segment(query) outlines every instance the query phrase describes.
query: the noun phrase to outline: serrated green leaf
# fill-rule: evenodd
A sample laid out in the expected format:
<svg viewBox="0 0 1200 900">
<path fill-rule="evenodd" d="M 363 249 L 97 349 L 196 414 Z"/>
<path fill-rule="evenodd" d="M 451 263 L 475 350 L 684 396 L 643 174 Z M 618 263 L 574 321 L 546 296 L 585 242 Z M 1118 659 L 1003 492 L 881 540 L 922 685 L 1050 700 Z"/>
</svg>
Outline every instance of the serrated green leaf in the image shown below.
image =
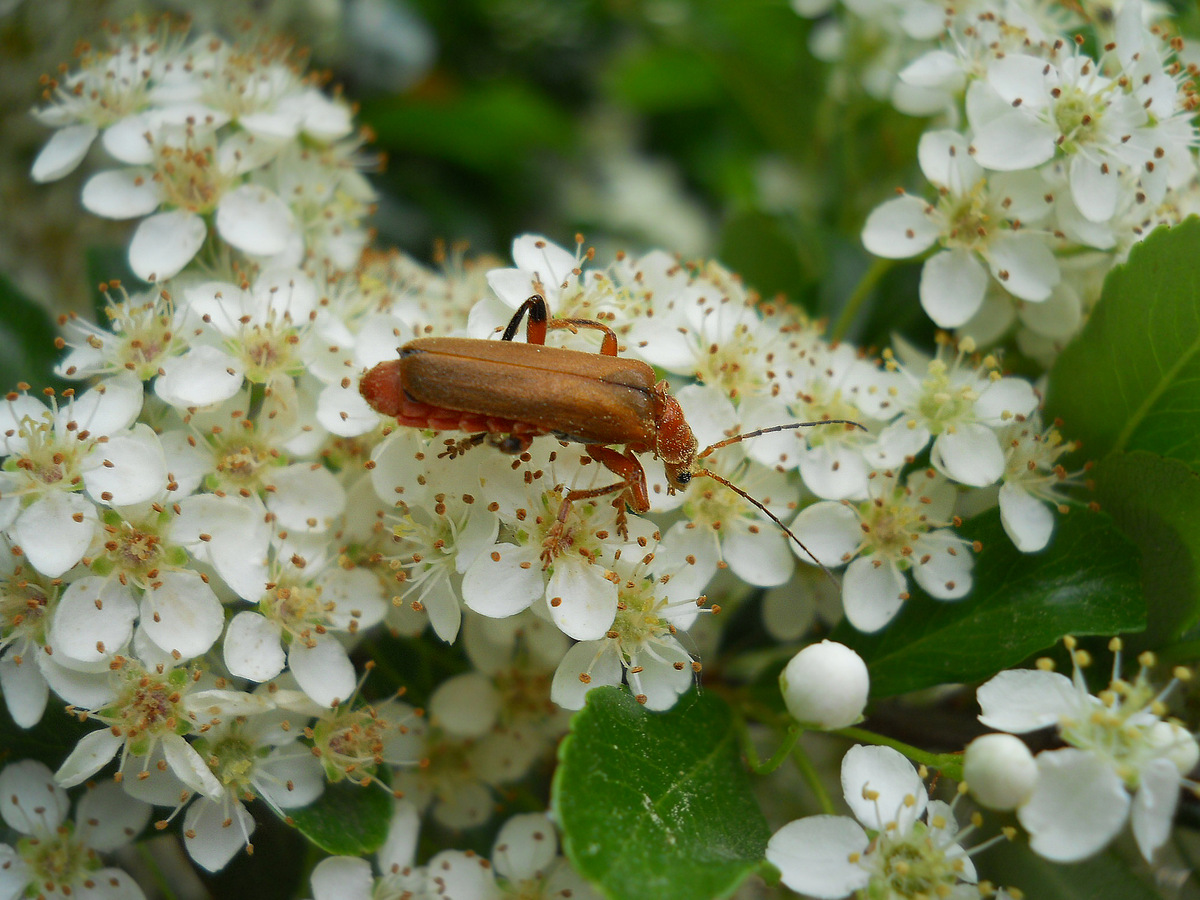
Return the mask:
<svg viewBox="0 0 1200 900">
<path fill-rule="evenodd" d="M 392 798 L 376 785 L 365 787 L 344 781 L 339 783 L 328 785 L 320 798 L 305 808 L 288 811 L 297 829 L 307 837 L 309 841 L 331 854 L 361 856 L 375 851 L 382 845 L 386 837 L 392 813 Z"/>
<path fill-rule="evenodd" d="M 975 587 L 969 597 L 957 602 L 935 601 L 915 587 L 899 616 L 881 633 L 863 636 L 844 623 L 832 637 L 854 648 L 869 665 L 872 697 L 885 697 L 946 683 L 980 681 L 1054 644 L 1065 635 L 1105 635 L 1142 630 L 1146 620 L 1146 606 L 1141 590 L 1135 548 L 1105 514 L 1079 510 L 1059 519 L 1051 545 L 1039 554 L 1020 554 L 1004 533 L 997 509 L 966 522 L 962 533 L 983 543 L 974 568 Z"/>
<path fill-rule="evenodd" d="M 703 900 L 728 896 L 761 861 L 770 832 L 751 792 L 749 780 L 739 758 L 731 714 L 725 703 L 711 693 L 685 695 L 671 712 L 649 713 L 623 689 L 603 688 L 589 692 L 587 706 L 573 718 L 571 733 L 561 744 L 551 801 L 563 833 L 564 850 L 578 871 L 601 888 L 611 900 Z"/>
<path fill-rule="evenodd" d="M 17 383 L 23 381 L 31 384 L 35 390 L 48 386 L 58 386 L 59 382 L 52 374 L 54 364 L 58 361 L 59 353 L 53 344 L 57 333 L 50 316 L 46 311 L 24 295 L 4 276 L 0 273 L 0 393 L 13 389 Z"/>
<path fill-rule="evenodd" d="M 1111 454 L 1092 470 L 1096 499 L 1141 551 L 1143 588 L 1148 601 L 1148 625 L 1143 644 L 1154 649 L 1185 634 L 1200 621 L 1200 503 L 1200 476 L 1181 462 L 1144 452 Z"/>
<path fill-rule="evenodd" d="M 1200 269 L 1194 264 L 1200 253 L 1200 219 L 1193 218 L 1174 228 L 1158 230 L 1132 249 L 1128 262 L 1113 269 L 1106 279 L 1101 300 L 1081 334 L 1062 352 L 1050 376 L 1047 398 L 1047 411 L 1065 422 L 1064 433 L 1083 442 L 1083 451 L 1094 460 L 1114 452 L 1144 450 L 1180 460 L 1200 470 L 1200 316 Z"/>
</svg>

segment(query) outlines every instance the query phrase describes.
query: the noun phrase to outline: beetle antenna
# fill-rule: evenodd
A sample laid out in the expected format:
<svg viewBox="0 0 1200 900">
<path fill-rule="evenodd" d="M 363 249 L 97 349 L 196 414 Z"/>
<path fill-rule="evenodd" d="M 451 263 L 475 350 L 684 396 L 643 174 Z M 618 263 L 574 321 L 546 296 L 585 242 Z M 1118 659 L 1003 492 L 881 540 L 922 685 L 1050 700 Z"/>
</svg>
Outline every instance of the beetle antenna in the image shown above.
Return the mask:
<svg viewBox="0 0 1200 900">
<path fill-rule="evenodd" d="M 795 534 L 773 513 L 759 501 L 745 491 L 721 476 L 707 469 L 699 469 L 692 473 L 693 477 L 698 476 L 706 476 L 724 485 L 752 504 L 766 515 L 800 547 L 809 558 L 824 571 L 827 576 L 837 584 L 829 570 Z"/>
<path fill-rule="evenodd" d="M 826 419 L 821 421 L 807 422 L 797 422 L 771 426 L 740 434 L 712 444 L 696 455 L 696 459 L 702 459 L 711 454 L 714 450 L 751 438 L 765 434 L 808 427 L 839 424 L 850 426 L 866 431 L 868 430 L 865 426 L 858 422 L 852 420 L 832 419 Z"/>
</svg>

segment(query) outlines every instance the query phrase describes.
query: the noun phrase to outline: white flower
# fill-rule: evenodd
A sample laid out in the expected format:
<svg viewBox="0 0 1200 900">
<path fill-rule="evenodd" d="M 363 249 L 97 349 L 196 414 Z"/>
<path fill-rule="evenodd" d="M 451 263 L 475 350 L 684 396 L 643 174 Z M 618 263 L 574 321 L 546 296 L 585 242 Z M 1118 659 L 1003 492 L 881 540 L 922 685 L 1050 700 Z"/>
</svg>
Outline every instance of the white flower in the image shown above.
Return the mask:
<svg viewBox="0 0 1200 900">
<path fill-rule="evenodd" d="M 1023 552 L 1036 552 L 1048 545 L 1053 529 L 1053 511 L 1067 512 L 1060 489 L 1077 481 L 1057 461 L 1060 456 L 1074 451 L 1077 446 L 1074 442 L 1064 442 L 1056 427 L 1042 428 L 1040 414 L 1035 413 L 1027 420 L 1014 422 L 1000 432 L 1000 439 L 1006 455 L 1005 470 L 999 492 L 999 503 L 1003 527 L 1017 549 Z"/>
<path fill-rule="evenodd" d="M 917 255 L 937 245 L 940 249 L 927 260 L 921 274 L 920 295 L 923 308 L 939 326 L 947 328 L 963 325 L 981 306 L 991 275 L 1006 291 L 1028 302 L 1045 301 L 1061 277 L 1048 241 L 1049 235 L 1027 227 L 1049 214 L 1045 187 L 1036 173 L 987 176 L 971 152 L 966 139 L 954 132 L 939 131 L 923 134 L 918 151 L 922 170 L 940 194 L 934 205 L 908 194 L 886 202 L 870 213 L 861 237 L 868 251 L 886 258 L 902 259 Z"/>
<path fill-rule="evenodd" d="M 804 648 L 791 659 L 780 675 L 780 686 L 788 713 L 801 724 L 824 730 L 834 730 L 852 725 L 861 720 L 869 692 L 869 677 L 866 664 L 856 652 L 839 643 L 824 640 Z"/>
<path fill-rule="evenodd" d="M 552 700 L 566 709 L 581 709 L 589 691 L 600 686 L 620 684 L 624 675 L 636 700 L 652 710 L 668 710 L 691 685 L 700 667 L 677 637 L 695 621 L 704 598 L 701 592 L 715 571 L 715 560 L 699 561 L 661 544 L 651 553 L 644 554 L 632 568 L 622 560 L 616 564 L 621 580 L 618 590 L 618 612 L 604 639 L 577 643 L 566 653 L 556 671 L 551 690 Z"/>
<path fill-rule="evenodd" d="M 0 844 L 0 895 L 9 898 L 33 896 L 75 897 L 84 900 L 145 900 L 141 888 L 122 870 L 105 866 L 98 854 L 118 850 L 140 834 L 150 819 L 151 806 L 126 796 L 118 785 L 110 781 L 90 789 L 77 803 L 74 823 L 66 822 L 69 803 L 66 792 L 55 783 L 49 769 L 41 762 L 25 760 L 7 764 L 0 773 L 0 815 L 8 826 L 22 836 L 14 845 Z"/>
<path fill-rule="evenodd" d="M 955 498 L 954 486 L 932 470 L 912 473 L 903 487 L 893 472 L 874 472 L 869 483 L 871 498 L 864 503 L 821 501 L 803 510 L 792 525 L 798 537 L 823 565 L 837 566 L 848 562 L 841 593 L 847 619 L 861 631 L 877 631 L 894 617 L 908 594 L 907 574 L 910 570 L 920 586 L 936 599 L 951 600 L 965 597 L 972 589 L 970 544 L 948 527 Z"/>
<path fill-rule="evenodd" d="M 991 727 L 1020 734 L 1055 725 L 1068 748 L 1040 753 L 1036 758 L 1038 777 L 1031 796 L 1017 810 L 1018 819 L 1031 836 L 1031 848 L 1051 860 L 1069 862 L 1092 856 L 1110 842 L 1129 819 L 1141 854 L 1149 861 L 1168 838 L 1181 785 L 1200 757 L 1196 739 L 1174 720 L 1165 718 L 1165 699 L 1178 680 L 1159 691 L 1150 683 L 1149 672 L 1155 661 L 1152 653 L 1141 654 L 1138 674 L 1132 682 L 1120 678 L 1120 640 L 1109 643 L 1114 653 L 1113 678 L 1108 688 L 1097 695 L 1090 694 L 1082 673 L 1091 658 L 1067 639 L 1073 662 L 1072 679 L 1047 669 L 1004 671 L 979 688 L 980 720 Z"/>
<path fill-rule="evenodd" d="M 487 273 L 488 283 L 497 296 L 511 309 L 516 309 L 533 294 L 540 294 L 545 298 L 552 313 L 559 313 L 562 295 L 576 287 L 581 276 L 582 257 L 568 251 L 539 235 L 525 234 L 514 239 L 511 251 L 516 267 L 507 269 L 493 269 Z"/>
<path fill-rule="evenodd" d="M 898 467 L 908 462 L 934 438 L 930 456 L 933 467 L 947 477 L 962 484 L 981 487 L 996 483 L 1004 474 L 1005 458 L 996 429 L 1031 415 L 1039 403 L 1031 384 L 1021 378 L 1000 376 L 998 360 L 992 355 L 979 360 L 972 357 L 975 342 L 964 338 L 955 350 L 944 342 L 933 359 L 921 358 L 906 364 L 897 361 L 890 351 L 884 353 L 890 370 L 899 374 L 892 387 L 895 404 L 904 413 L 881 432 L 868 458 L 876 468 Z"/>
<path fill-rule="evenodd" d="M 858 821 L 847 817 L 821 815 L 793 821 L 775 833 L 767 845 L 766 858 L 781 871 L 783 883 L 799 893 L 832 900 L 863 890 L 868 896 L 910 896 L 913 883 L 932 896 L 958 897 L 957 886 L 976 883 L 975 870 L 966 850 L 958 843 L 970 829 L 959 832 L 951 805 L 929 800 L 922 778 L 907 759 L 891 748 L 859 746 L 852 748 L 842 760 L 842 783 L 845 799 Z"/>
</svg>

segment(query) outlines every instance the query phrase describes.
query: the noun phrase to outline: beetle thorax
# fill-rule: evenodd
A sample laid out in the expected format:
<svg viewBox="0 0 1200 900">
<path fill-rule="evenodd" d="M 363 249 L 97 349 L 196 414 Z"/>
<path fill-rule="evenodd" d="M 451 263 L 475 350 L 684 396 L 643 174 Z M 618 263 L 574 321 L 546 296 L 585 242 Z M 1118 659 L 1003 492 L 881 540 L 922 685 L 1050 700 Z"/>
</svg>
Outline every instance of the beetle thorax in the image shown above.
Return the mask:
<svg viewBox="0 0 1200 900">
<path fill-rule="evenodd" d="M 683 411 L 678 402 L 668 391 L 667 381 L 660 381 L 655 385 L 654 396 L 656 435 L 656 454 L 664 463 L 668 478 L 673 487 L 683 487 L 689 479 L 697 450 L 698 443 L 685 419 Z"/>
</svg>

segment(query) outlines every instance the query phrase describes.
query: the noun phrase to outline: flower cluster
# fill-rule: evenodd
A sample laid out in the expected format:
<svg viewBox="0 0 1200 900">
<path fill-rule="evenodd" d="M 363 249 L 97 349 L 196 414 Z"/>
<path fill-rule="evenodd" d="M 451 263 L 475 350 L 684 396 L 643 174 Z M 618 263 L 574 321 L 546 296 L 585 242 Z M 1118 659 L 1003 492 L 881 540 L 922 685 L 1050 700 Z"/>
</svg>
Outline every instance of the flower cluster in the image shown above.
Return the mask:
<svg viewBox="0 0 1200 900">
<path fill-rule="evenodd" d="M 346 267 L 354 265 L 367 240 L 361 221 L 375 196 L 356 164 L 359 146 L 348 102 L 326 96 L 313 76 L 305 76 L 284 41 L 230 42 L 210 34 L 192 34 L 168 23 L 115 32 L 110 50 L 86 47 L 74 72 L 47 82 L 37 118 L 57 130 L 33 163 L 34 180 L 55 181 L 76 169 L 97 140 L 119 167 L 97 172 L 83 185 L 82 204 L 93 214 L 116 220 L 141 218 L 128 251 L 132 270 L 145 280 L 167 280 L 185 268 L 210 239 L 210 223 L 221 243 L 264 265 L 295 265 L 309 256 Z"/>
<path fill-rule="evenodd" d="M 922 136 L 917 157 L 932 198 L 904 193 L 874 209 L 861 237 L 869 252 L 889 259 L 924 257 L 920 286 L 921 304 L 934 322 L 990 345 L 1015 328 L 1018 344 L 1027 355 L 1048 362 L 1078 329 L 1095 301 L 1101 276 L 1159 223 L 1178 223 L 1195 208 L 1196 165 L 1195 86 L 1179 56 L 1183 44 L 1153 22 L 1157 7 L 1129 0 L 1114 15 L 1102 4 L 1086 19 L 1087 4 L 1068 10 L 1035 4 L 990 6 L 880 3 L 856 4 L 841 24 L 889 34 L 876 53 L 881 77 L 869 81 L 902 112 L 940 116 L 940 124 Z M 1101 51 L 1090 57 L 1082 35 L 1070 31 L 1084 28 Z"/>
<path fill-rule="evenodd" d="M 1031 836 L 1032 850 L 1052 860 L 1070 862 L 1091 856 L 1109 843 L 1129 820 L 1141 854 L 1149 861 L 1168 838 L 1182 786 L 1200 790 L 1200 784 L 1185 777 L 1200 763 L 1200 745 L 1181 722 L 1167 714 L 1166 698 L 1182 682 L 1191 681 L 1191 671 L 1179 667 L 1166 687 L 1156 688 L 1149 675 L 1156 662 L 1151 652 L 1140 655 L 1138 673 L 1131 682 L 1121 676 L 1121 640 L 1109 643 L 1115 657 L 1109 686 L 1093 696 L 1084 680 L 1084 669 L 1091 663 L 1090 655 L 1068 638 L 1073 668 L 1072 678 L 1053 671 L 1051 660 L 1041 660 L 1037 669 L 1004 671 L 979 688 L 980 722 L 1016 735 L 1054 726 L 1067 747 L 1037 754 L 1033 789 L 1016 807 L 1019 820 Z"/>
</svg>

